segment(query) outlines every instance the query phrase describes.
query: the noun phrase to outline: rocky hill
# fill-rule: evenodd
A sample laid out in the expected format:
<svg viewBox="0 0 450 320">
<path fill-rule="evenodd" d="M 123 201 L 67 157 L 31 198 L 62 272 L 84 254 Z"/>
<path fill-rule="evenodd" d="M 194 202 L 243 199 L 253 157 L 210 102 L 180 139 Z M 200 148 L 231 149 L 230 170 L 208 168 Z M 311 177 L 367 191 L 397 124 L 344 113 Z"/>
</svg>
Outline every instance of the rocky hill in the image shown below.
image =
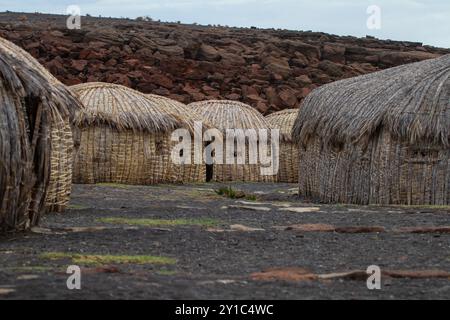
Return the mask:
<svg viewBox="0 0 450 320">
<path fill-rule="evenodd" d="M 424 46 L 420 43 L 386 41 L 370 38 L 341 37 L 322 33 L 280 30 L 189 25 L 120 19 L 82 17 L 82 30 L 67 30 L 66 25 L 66 16 L 36 14 L 0 13 L 0 36 L 10 40 L 27 50 L 64 83 L 68 85 L 94 81 L 101 81 L 117 83 L 131 87 L 146 93 L 160 94 L 186 103 L 207 99 L 224 99 L 239 100 L 250 104 L 265 114 L 278 110 L 298 106 L 300 101 L 314 88 L 336 80 L 368 73 L 382 69 L 430 58 L 449 53 L 450 49 L 442 49 Z"/>
</svg>

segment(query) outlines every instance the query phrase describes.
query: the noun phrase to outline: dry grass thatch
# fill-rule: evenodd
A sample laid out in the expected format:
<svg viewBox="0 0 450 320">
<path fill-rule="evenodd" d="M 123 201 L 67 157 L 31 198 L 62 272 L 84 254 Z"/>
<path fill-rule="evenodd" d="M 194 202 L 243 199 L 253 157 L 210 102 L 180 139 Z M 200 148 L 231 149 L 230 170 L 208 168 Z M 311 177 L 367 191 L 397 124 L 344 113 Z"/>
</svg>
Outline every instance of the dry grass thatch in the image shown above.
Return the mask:
<svg viewBox="0 0 450 320">
<path fill-rule="evenodd" d="M 304 101 L 293 130 L 294 139 L 304 144 L 314 135 L 320 136 L 325 142 L 346 143 L 367 143 L 379 128 L 389 131 L 394 138 L 414 144 L 420 141 L 426 141 L 448 147 L 450 143 L 450 111 L 449 107 L 450 93 L 450 54 L 439 58 L 401 66 L 374 73 L 329 84 L 314 90 Z"/>
<path fill-rule="evenodd" d="M 192 103 L 188 106 L 193 109 L 198 114 L 209 123 L 219 130 L 224 131 L 227 129 L 268 129 L 269 125 L 265 119 L 257 110 L 246 104 L 237 101 L 217 100 L 211 100 L 209 101 L 205 101 Z"/>
<path fill-rule="evenodd" d="M 55 143 L 51 139 L 55 118 L 67 121 L 72 117 L 75 110 L 80 107 L 79 103 L 63 86 L 56 82 L 52 82 L 42 67 L 36 67 L 38 63 L 20 49 L 0 38 L 0 177 L 0 231 L 21 231 L 37 224 L 41 215 L 45 210 L 46 198 L 50 182 L 51 159 Z"/>
<path fill-rule="evenodd" d="M 7 40 L 0 37 L 0 47 L 2 52 L 8 53 L 13 56 L 17 59 L 25 63 L 36 70 L 52 84 L 60 86 L 62 84 L 42 65 L 33 57 L 27 52 L 13 43 Z"/>
<path fill-rule="evenodd" d="M 297 183 L 299 176 L 298 164 L 299 162 L 299 153 L 298 146 L 294 143 L 293 143 L 291 134 L 293 126 L 297 117 L 298 109 L 287 109 L 272 114 L 266 117 L 267 120 L 271 127 L 280 130 L 281 141 L 280 152 L 280 166 L 277 180 L 278 182 L 293 183 Z"/>
<path fill-rule="evenodd" d="M 152 94 L 146 94 L 147 98 L 156 104 L 160 108 L 169 114 L 173 114 L 187 122 L 193 131 L 195 122 L 201 122 L 203 126 L 203 129 L 208 129 L 213 127 L 210 124 L 206 123 L 202 117 L 186 105 L 170 98 Z M 167 181 L 171 181 L 177 183 L 202 182 L 206 182 L 206 168 L 205 164 L 192 164 L 178 165 L 171 163 L 168 173 Z M 192 144 L 192 159 L 194 159 L 194 147 Z"/>
<path fill-rule="evenodd" d="M 186 127 L 188 123 L 172 114 L 166 113 L 163 109 L 159 108 L 157 103 L 153 102 L 143 94 L 139 92 L 120 85 L 104 83 L 94 82 L 72 86 L 71 89 L 85 105 L 86 109 L 77 116 L 76 123 L 79 127 L 89 127 L 93 125 L 107 125 L 120 131 L 127 130 L 155 133 L 165 133 L 170 132 L 178 128 Z"/>
<path fill-rule="evenodd" d="M 70 101 L 69 114 L 62 114 L 52 111 L 51 122 L 52 126 L 51 133 L 51 170 L 50 181 L 47 194 L 46 203 L 49 211 L 56 212 L 62 212 L 68 204 L 70 198 L 72 183 L 72 163 L 74 144 L 77 143 L 76 138 L 76 129 L 72 124 L 74 114 L 75 110 L 81 108 L 81 104 L 67 91 L 61 83 L 34 58 L 28 53 L 14 44 L 4 39 L 0 38 L 0 52 L 8 54 L 25 63 L 31 68 L 35 70 L 52 85 L 61 89 L 64 94 L 68 95 L 67 100 Z"/>
<path fill-rule="evenodd" d="M 300 142 L 304 148 L 300 150 L 300 194 L 319 198 L 323 201 L 368 204 L 450 205 L 450 54 L 439 58 L 402 66 L 368 75 L 341 81 L 317 89 L 305 100 L 299 112 L 293 131 L 294 140 Z"/>
<path fill-rule="evenodd" d="M 194 111 L 201 115 L 203 119 L 219 130 L 224 134 L 223 138 L 226 139 L 226 129 L 270 129 L 270 126 L 264 117 L 257 110 L 246 104 L 237 101 L 217 100 L 198 102 L 189 105 Z M 276 178 L 272 176 L 262 176 L 260 173 L 260 165 L 250 164 L 241 165 L 233 164 L 215 164 L 213 167 L 213 181 L 226 181 L 271 182 Z M 248 146 L 247 148 L 246 163 L 249 163 Z M 224 140 L 224 149 L 226 144 Z"/>
<path fill-rule="evenodd" d="M 75 161 L 74 182 L 79 183 L 93 183 L 110 182 L 142 185 L 173 182 L 173 178 L 171 174 L 171 134 L 175 129 L 182 128 L 191 129 L 191 125 L 174 112 L 169 113 L 156 98 L 151 99 L 139 92 L 116 84 L 96 83 L 88 83 L 71 87 L 85 106 L 85 110 L 77 116 L 76 122 L 82 130 L 81 139 L 81 145 Z"/>
<path fill-rule="evenodd" d="M 286 109 L 266 116 L 266 119 L 272 128 L 280 129 L 280 136 L 282 140 L 286 142 L 292 142 L 292 131 L 293 127 L 298 115 L 299 109 Z"/>
</svg>

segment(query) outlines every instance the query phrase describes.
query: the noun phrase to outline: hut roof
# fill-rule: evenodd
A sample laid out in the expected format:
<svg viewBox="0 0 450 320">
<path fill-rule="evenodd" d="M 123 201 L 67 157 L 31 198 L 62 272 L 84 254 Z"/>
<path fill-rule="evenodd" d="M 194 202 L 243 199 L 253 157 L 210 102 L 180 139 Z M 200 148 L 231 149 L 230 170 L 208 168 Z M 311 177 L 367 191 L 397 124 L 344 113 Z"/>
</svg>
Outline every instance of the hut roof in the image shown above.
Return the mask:
<svg viewBox="0 0 450 320">
<path fill-rule="evenodd" d="M 0 50 L 4 53 L 8 53 L 29 66 L 39 71 L 40 74 L 47 79 L 50 83 L 55 84 L 61 84 L 59 80 L 58 80 L 43 66 L 30 54 L 24 50 L 13 43 L 5 39 L 0 37 Z"/>
<path fill-rule="evenodd" d="M 269 115 L 266 118 L 271 127 L 275 129 L 280 129 L 280 135 L 282 140 L 286 142 L 292 142 L 292 129 L 294 125 L 298 113 L 298 109 L 287 109 Z"/>
<path fill-rule="evenodd" d="M 207 121 L 220 130 L 224 131 L 227 129 L 269 129 L 270 126 L 264 117 L 257 110 L 246 104 L 237 101 L 219 100 L 209 100 L 211 101 L 196 102 L 188 105 L 193 109 Z"/>
<path fill-rule="evenodd" d="M 305 100 L 298 114 L 293 130 L 293 138 L 297 141 L 305 144 L 311 136 L 318 135 L 327 143 L 333 142 L 346 143 L 367 143 L 374 134 L 381 128 L 390 132 L 392 136 L 413 144 L 419 141 L 424 141 L 448 147 L 450 143 L 450 55 L 446 55 L 439 58 L 401 66 L 374 73 L 329 84 L 314 90 Z"/>
<path fill-rule="evenodd" d="M 39 219 L 39 215 L 43 212 L 44 198 L 49 181 L 51 154 L 50 132 L 55 119 L 68 119 L 75 114 L 75 110 L 82 108 L 80 103 L 60 82 L 51 82 L 44 68 L 35 60 L 21 49 L 0 38 L 0 164 L 0 220 L 0 230 L 13 228 L 25 229 L 27 225 L 35 225 Z M 26 205 L 31 200 L 33 206 Z"/>
<path fill-rule="evenodd" d="M 187 121 L 193 123 L 197 121 L 199 122 L 203 122 L 205 121 L 200 114 L 191 108 L 184 104 L 175 100 L 162 96 L 151 94 L 146 94 L 147 98 L 157 103 L 165 110 L 169 113 L 173 113 L 176 115 L 183 117 Z M 208 124 L 205 125 L 208 126 Z"/>
<path fill-rule="evenodd" d="M 76 121 L 79 126 L 88 126 L 98 124 L 106 124 L 118 130 L 131 130 L 151 132 L 167 132 L 179 128 L 186 128 L 191 129 L 190 125 L 180 117 L 173 113 L 169 113 L 163 108 L 159 104 L 155 99 L 150 99 L 145 95 L 135 90 L 120 85 L 95 82 L 71 86 L 72 91 L 76 94 L 85 106 L 85 110 L 79 114 Z"/>
</svg>

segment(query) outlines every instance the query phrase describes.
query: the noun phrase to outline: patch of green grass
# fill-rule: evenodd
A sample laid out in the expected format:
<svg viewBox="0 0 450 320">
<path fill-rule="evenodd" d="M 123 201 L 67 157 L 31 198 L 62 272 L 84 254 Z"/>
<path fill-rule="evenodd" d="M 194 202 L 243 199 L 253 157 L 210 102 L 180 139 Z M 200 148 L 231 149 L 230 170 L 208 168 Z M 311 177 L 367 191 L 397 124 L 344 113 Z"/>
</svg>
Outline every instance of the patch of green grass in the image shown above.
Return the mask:
<svg viewBox="0 0 450 320">
<path fill-rule="evenodd" d="M 201 219 L 139 219 L 117 218 L 102 218 L 97 220 L 99 222 L 113 224 L 118 224 L 135 226 L 154 227 L 161 227 L 165 226 L 169 227 L 184 226 L 191 226 L 212 227 L 217 226 L 221 222 L 216 219 L 205 218 Z"/>
<path fill-rule="evenodd" d="M 236 199 L 245 197 L 245 193 L 244 195 L 242 192 L 235 190 L 230 186 L 225 187 L 225 186 L 215 190 L 215 192 L 216 194 L 222 196 L 232 199 Z"/>
<path fill-rule="evenodd" d="M 0 271 L 10 271 L 20 273 L 42 273 L 47 272 L 53 270 L 53 268 L 44 266 L 21 266 L 19 267 L 14 267 L 0 268 Z"/>
<path fill-rule="evenodd" d="M 88 207 L 83 205 L 73 204 L 69 204 L 67 207 L 67 209 L 74 210 L 84 210 L 90 208 Z"/>
<path fill-rule="evenodd" d="M 258 199 L 256 195 L 248 195 L 244 198 L 248 201 L 257 201 Z"/>
<path fill-rule="evenodd" d="M 176 260 L 172 258 L 142 255 L 137 256 L 129 255 L 91 255 L 75 254 L 55 252 L 49 252 L 41 255 L 42 259 L 56 260 L 71 259 L 75 264 L 86 265 L 94 265 L 117 264 L 131 264 L 142 265 L 146 264 L 165 265 L 171 265 L 176 264 Z"/>
<path fill-rule="evenodd" d="M 108 187 L 122 189 L 129 189 L 132 187 L 129 185 L 122 184 L 116 183 L 98 183 L 95 185 L 103 187 Z"/>
</svg>

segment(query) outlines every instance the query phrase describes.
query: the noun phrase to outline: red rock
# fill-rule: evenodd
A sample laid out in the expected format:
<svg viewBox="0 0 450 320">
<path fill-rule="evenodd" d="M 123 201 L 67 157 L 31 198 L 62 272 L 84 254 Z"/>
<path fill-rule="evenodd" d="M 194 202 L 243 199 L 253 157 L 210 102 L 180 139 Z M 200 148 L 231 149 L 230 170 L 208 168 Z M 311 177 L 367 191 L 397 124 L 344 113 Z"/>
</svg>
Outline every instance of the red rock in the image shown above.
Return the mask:
<svg viewBox="0 0 450 320">
<path fill-rule="evenodd" d="M 291 90 L 284 90 L 279 93 L 280 98 L 287 107 L 292 108 L 296 107 L 298 103 L 298 101 L 295 92 Z"/>
<path fill-rule="evenodd" d="M 154 75 L 150 76 L 149 81 L 159 86 L 169 89 L 173 88 L 174 85 L 172 80 L 168 77 L 162 74 L 152 74 Z"/>
<path fill-rule="evenodd" d="M 65 74 L 65 70 L 62 59 L 60 57 L 56 57 L 56 58 L 52 60 L 46 64 L 46 68 L 54 75 L 63 75 Z"/>
<path fill-rule="evenodd" d="M 298 105 L 313 89 L 332 81 L 377 71 L 386 68 L 450 53 L 450 50 L 430 47 L 417 43 L 386 41 L 369 38 L 362 39 L 304 32 L 245 30 L 221 28 L 201 28 L 185 25 L 152 23 L 146 25 L 125 20 L 112 23 L 107 19 L 85 24 L 80 32 L 69 32 L 60 28 L 55 19 L 43 19 L 39 16 L 39 23 L 34 23 L 34 17 L 25 24 L 14 19 L 0 25 L 0 35 L 25 48 L 66 85 L 89 81 L 110 81 L 130 86 L 144 92 L 158 92 L 166 96 L 173 96 L 185 103 L 214 97 L 238 100 L 250 103 L 264 114 Z"/>
<path fill-rule="evenodd" d="M 429 234 L 436 233 L 434 234 L 445 233 L 450 233 L 450 226 L 441 226 L 429 227 L 423 226 L 425 227 L 406 227 L 397 229 L 396 232 L 403 233 L 409 233 L 424 234 L 431 233 Z"/>
<path fill-rule="evenodd" d="M 333 62 L 341 64 L 346 64 L 345 55 L 346 50 L 345 46 L 338 44 L 330 43 L 326 43 L 323 48 L 322 54 L 322 58 L 326 60 L 329 60 Z"/>
<path fill-rule="evenodd" d="M 276 268 L 274 269 L 270 269 L 262 272 L 256 273 L 251 274 L 250 278 L 255 281 L 280 281 L 295 282 L 310 281 L 317 280 L 318 276 L 309 271 L 305 269 L 299 268 Z"/>
<path fill-rule="evenodd" d="M 124 61 L 125 65 L 130 66 L 128 67 L 134 68 L 138 67 L 141 63 L 139 59 L 129 59 Z"/>
<path fill-rule="evenodd" d="M 156 49 L 162 54 L 171 57 L 184 57 L 184 49 L 178 46 L 160 46 Z"/>
<path fill-rule="evenodd" d="M 336 232 L 339 233 L 351 234 L 366 233 L 382 233 L 386 232 L 385 228 L 384 227 L 374 226 L 370 226 L 366 227 L 340 227 L 336 228 Z"/>
<path fill-rule="evenodd" d="M 267 69 L 274 74 L 277 75 L 281 76 L 282 78 L 286 78 L 290 76 L 292 72 L 292 70 L 287 59 L 279 59 L 272 57 L 268 57 L 270 58 L 265 59 L 266 65 L 266 69 Z"/>
<path fill-rule="evenodd" d="M 306 75 L 302 75 L 300 76 L 295 79 L 299 84 L 299 85 L 303 87 L 312 84 L 312 80 Z"/>
<path fill-rule="evenodd" d="M 127 87 L 131 87 L 131 82 L 127 75 L 123 74 L 111 74 L 106 77 L 106 82 L 111 83 L 119 84 Z"/>
<path fill-rule="evenodd" d="M 327 73 L 327 75 L 334 77 L 340 77 L 343 75 L 343 71 L 342 66 L 333 62 L 328 60 L 325 60 L 319 63 L 319 68 Z"/>
<path fill-rule="evenodd" d="M 311 92 L 312 91 L 311 88 L 302 88 L 300 91 L 300 96 L 303 98 L 307 97 Z"/>
<path fill-rule="evenodd" d="M 71 66 L 72 64 L 72 68 L 80 72 L 84 70 L 86 67 L 88 63 L 88 61 L 84 60 L 73 60 Z"/>
<path fill-rule="evenodd" d="M 266 101 L 262 100 L 256 103 L 256 109 L 264 115 L 266 115 L 267 114 L 269 110 L 269 106 Z"/>
<path fill-rule="evenodd" d="M 229 100 L 233 100 L 237 101 L 241 99 L 241 95 L 240 95 L 236 93 L 231 93 L 233 94 L 226 95 L 226 98 Z"/>
<path fill-rule="evenodd" d="M 198 53 L 198 59 L 202 60 L 213 61 L 218 61 L 221 59 L 221 55 L 219 53 L 217 49 L 216 49 L 212 46 L 206 44 L 202 44 Z"/>
<path fill-rule="evenodd" d="M 117 60 L 113 59 L 108 60 L 105 64 L 105 65 L 109 67 L 113 67 L 117 65 Z"/>
<path fill-rule="evenodd" d="M 276 89 L 272 87 L 270 87 L 265 90 L 265 93 L 269 104 L 275 106 L 282 105 L 282 102 L 280 98 Z"/>
</svg>

